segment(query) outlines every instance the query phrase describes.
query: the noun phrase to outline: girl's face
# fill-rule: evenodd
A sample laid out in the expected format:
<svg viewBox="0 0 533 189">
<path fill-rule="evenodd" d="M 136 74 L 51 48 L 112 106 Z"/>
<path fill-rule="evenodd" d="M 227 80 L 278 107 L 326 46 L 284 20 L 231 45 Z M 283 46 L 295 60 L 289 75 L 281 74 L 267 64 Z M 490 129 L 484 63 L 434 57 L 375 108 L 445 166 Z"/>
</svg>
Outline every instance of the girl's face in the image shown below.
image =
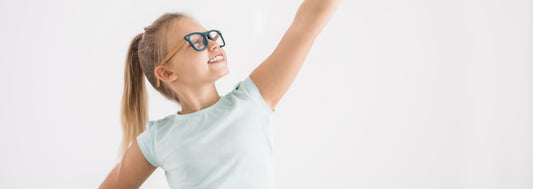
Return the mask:
<svg viewBox="0 0 533 189">
<path fill-rule="evenodd" d="M 166 63 L 169 69 L 177 75 L 176 81 L 188 85 L 208 84 L 213 83 L 220 78 L 226 75 L 229 71 L 227 66 L 225 50 L 221 48 L 217 42 L 208 39 L 208 44 L 206 49 L 201 51 L 197 51 L 186 41 L 173 57 Z M 184 40 L 185 35 L 195 32 L 204 32 L 208 31 L 199 24 L 199 23 L 192 19 L 186 17 L 174 22 L 167 32 L 167 49 L 170 49 L 177 45 L 180 41 Z M 212 64 L 208 62 L 216 57 L 223 59 Z"/>
</svg>

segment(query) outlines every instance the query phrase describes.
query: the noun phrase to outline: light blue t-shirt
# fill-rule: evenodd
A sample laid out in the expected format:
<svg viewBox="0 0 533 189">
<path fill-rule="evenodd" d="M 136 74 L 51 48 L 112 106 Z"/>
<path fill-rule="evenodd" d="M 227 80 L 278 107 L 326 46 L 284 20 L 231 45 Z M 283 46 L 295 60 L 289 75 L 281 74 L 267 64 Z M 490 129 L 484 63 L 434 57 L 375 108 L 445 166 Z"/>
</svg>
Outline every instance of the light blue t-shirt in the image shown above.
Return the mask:
<svg viewBox="0 0 533 189">
<path fill-rule="evenodd" d="M 147 160 L 154 166 L 164 169 L 169 187 L 173 189 L 211 189 L 215 188 L 226 189 L 275 189 L 275 175 L 271 133 L 270 119 L 274 111 L 266 104 L 253 81 L 249 77 L 236 84 L 232 91 L 222 97 L 214 104 L 197 112 L 181 115 L 176 113 L 157 120 L 147 122 L 147 129 L 136 138 L 142 152 Z"/>
</svg>

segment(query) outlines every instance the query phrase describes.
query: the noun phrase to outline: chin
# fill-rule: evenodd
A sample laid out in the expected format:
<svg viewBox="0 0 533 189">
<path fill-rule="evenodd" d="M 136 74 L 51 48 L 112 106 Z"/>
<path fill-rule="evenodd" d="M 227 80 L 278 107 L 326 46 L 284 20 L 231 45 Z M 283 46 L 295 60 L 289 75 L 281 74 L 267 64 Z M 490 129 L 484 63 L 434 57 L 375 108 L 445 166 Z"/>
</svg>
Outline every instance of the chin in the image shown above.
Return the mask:
<svg viewBox="0 0 533 189">
<path fill-rule="evenodd" d="M 216 74 L 217 76 L 216 75 L 216 80 L 220 79 L 229 74 L 229 70 L 227 68 L 223 70 L 221 70 Z"/>
<path fill-rule="evenodd" d="M 220 78 L 221 78 L 229 74 L 229 69 L 226 68 L 225 70 L 227 70 L 221 74 Z"/>
</svg>

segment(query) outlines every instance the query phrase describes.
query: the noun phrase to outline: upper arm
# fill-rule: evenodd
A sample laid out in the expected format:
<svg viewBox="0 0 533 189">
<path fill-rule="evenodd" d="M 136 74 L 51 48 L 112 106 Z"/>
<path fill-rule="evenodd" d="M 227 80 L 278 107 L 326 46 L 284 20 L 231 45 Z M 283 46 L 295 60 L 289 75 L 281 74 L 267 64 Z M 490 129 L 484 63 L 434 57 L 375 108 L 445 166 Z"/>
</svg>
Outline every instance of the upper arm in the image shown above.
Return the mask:
<svg viewBox="0 0 533 189">
<path fill-rule="evenodd" d="M 253 80 L 260 92 L 265 102 L 273 109 L 281 99 L 293 82 L 303 63 L 313 43 L 316 36 L 312 33 L 306 33 L 306 27 L 305 27 L 294 22 L 289 28 L 272 54 L 263 62 L 250 74 L 250 78 Z"/>
<path fill-rule="evenodd" d="M 125 154 L 124 159 L 117 165 L 113 169 L 101 185 L 99 189 L 114 188 L 139 188 L 150 175 L 154 172 L 156 168 L 147 161 L 141 151 L 136 140 L 134 140 L 132 145 L 128 149 Z"/>
<path fill-rule="evenodd" d="M 341 0 L 305 0 L 299 8 L 293 22 L 282 38 L 280 42 L 272 54 L 251 73 L 250 77 L 254 82 L 262 95 L 265 102 L 273 109 L 288 89 L 293 82 L 313 44 L 315 39 L 329 20 Z"/>
</svg>

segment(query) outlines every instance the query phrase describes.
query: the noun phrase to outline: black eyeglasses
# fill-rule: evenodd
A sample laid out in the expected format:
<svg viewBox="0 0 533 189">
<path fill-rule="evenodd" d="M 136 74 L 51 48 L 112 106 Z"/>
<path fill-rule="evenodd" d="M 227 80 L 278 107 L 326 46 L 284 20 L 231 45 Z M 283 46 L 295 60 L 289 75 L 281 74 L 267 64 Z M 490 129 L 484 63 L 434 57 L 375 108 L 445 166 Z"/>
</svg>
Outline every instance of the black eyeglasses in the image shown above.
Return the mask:
<svg viewBox="0 0 533 189">
<path fill-rule="evenodd" d="M 161 63 L 162 64 L 163 64 L 167 61 L 182 47 L 184 42 L 186 41 L 197 51 L 201 51 L 206 49 L 208 45 L 208 43 L 207 39 L 214 41 L 218 43 L 220 47 L 224 47 L 225 46 L 225 42 L 221 33 L 217 30 L 209 30 L 211 31 L 203 32 L 195 32 L 188 34 L 183 38 L 186 40 L 181 40 L 175 47 L 171 49 L 163 59 Z"/>
<path fill-rule="evenodd" d="M 185 36 L 184 39 L 188 41 L 191 46 L 197 51 L 201 51 L 206 49 L 208 45 L 208 43 L 207 39 L 209 39 L 218 43 L 220 47 L 224 47 L 225 46 L 225 42 L 220 31 L 216 30 L 211 30 L 206 32 L 200 33 L 202 32 L 197 32 L 191 33 Z"/>
</svg>

